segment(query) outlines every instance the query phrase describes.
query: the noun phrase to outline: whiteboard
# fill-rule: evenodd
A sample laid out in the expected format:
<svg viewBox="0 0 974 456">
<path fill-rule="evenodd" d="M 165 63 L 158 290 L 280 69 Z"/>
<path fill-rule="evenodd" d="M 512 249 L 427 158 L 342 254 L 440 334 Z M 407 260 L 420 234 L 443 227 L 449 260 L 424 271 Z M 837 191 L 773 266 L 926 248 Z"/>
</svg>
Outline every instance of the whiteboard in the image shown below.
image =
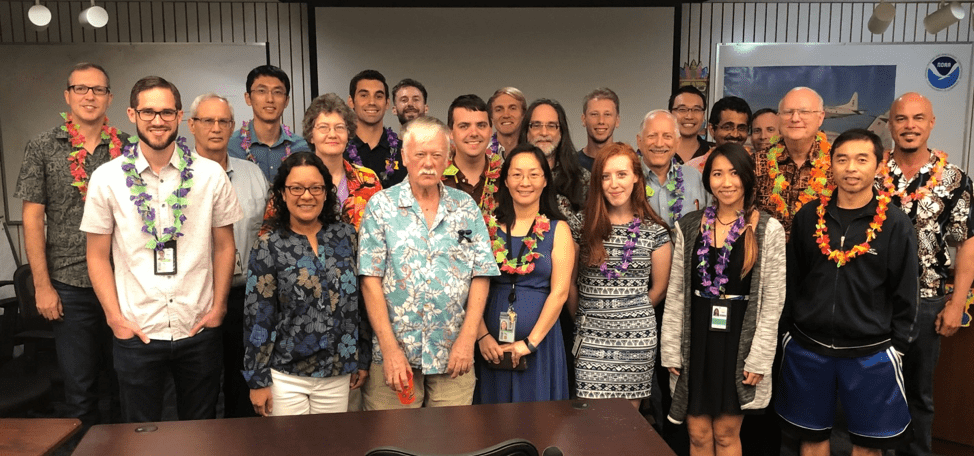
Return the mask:
<svg viewBox="0 0 974 456">
<path fill-rule="evenodd" d="M 748 83 L 758 88 L 753 92 L 774 101 L 774 107 L 788 89 L 797 85 L 806 85 L 818 91 L 828 107 L 847 103 L 851 94 L 875 94 L 876 103 L 872 105 L 863 104 L 866 100 L 859 98 L 862 114 L 835 119 L 833 130 L 839 132 L 857 125 L 850 124 L 859 118 L 864 127 L 887 112 L 893 98 L 908 92 L 919 92 L 932 102 L 936 122 L 928 146 L 948 152 L 950 162 L 972 173 L 974 162 L 971 157 L 972 143 L 972 97 L 974 93 L 971 72 L 974 61 L 974 43 L 828 44 L 809 43 L 803 44 L 720 44 L 717 48 L 717 58 L 713 89 L 715 100 L 728 94 L 730 86 L 746 92 Z M 945 55 L 958 65 L 951 74 L 955 78 L 949 86 L 930 74 L 931 65 Z M 881 92 L 888 94 L 889 100 L 883 104 L 878 102 Z M 751 81 L 740 81 L 745 74 L 756 78 Z M 826 119 L 823 130 L 829 130 L 830 119 Z M 856 75 L 874 75 L 870 77 L 856 77 Z"/>
<path fill-rule="evenodd" d="M 203 93 L 214 92 L 227 97 L 234 108 L 237 122 L 252 118 L 252 111 L 244 102 L 246 77 L 250 70 L 268 62 L 266 43 L 239 44 L 150 43 L 136 44 L 110 43 L 86 43 L 82 44 L 30 44 L 0 45 L 0 62 L 4 63 L 0 76 L 0 149 L 0 179 L 4 193 L 4 210 L 8 220 L 21 221 L 22 200 L 13 196 L 26 144 L 31 139 L 63 122 L 59 114 L 67 110 L 63 95 L 68 74 L 76 62 L 92 62 L 103 66 L 109 73 L 114 100 L 107 113 L 110 123 L 126 133 L 133 135 L 137 132 L 125 114 L 132 86 L 142 77 L 150 75 L 160 76 L 174 83 L 180 91 L 183 107 L 187 112 L 180 127 L 180 134 L 187 137 L 192 147 L 193 139 L 185 122 L 192 99 Z"/>
</svg>

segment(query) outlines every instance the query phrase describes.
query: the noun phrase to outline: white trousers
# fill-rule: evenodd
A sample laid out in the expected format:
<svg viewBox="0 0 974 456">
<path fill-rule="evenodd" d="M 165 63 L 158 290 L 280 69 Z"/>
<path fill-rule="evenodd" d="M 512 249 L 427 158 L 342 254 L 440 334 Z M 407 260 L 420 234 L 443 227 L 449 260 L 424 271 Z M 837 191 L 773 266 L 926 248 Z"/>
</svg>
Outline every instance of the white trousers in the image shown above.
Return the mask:
<svg viewBox="0 0 974 456">
<path fill-rule="evenodd" d="M 279 416 L 344 412 L 348 410 L 350 375 L 344 375 L 335 377 L 317 378 L 296 376 L 271 369 L 273 382 L 271 386 L 272 400 L 272 415 Z"/>
</svg>

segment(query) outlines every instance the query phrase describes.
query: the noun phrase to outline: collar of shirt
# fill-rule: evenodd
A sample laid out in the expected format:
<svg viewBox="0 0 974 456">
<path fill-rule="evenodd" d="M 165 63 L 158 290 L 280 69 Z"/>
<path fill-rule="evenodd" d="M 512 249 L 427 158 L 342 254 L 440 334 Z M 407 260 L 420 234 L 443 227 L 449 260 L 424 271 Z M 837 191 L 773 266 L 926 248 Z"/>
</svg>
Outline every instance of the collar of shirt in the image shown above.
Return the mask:
<svg viewBox="0 0 974 456">
<path fill-rule="evenodd" d="M 279 137 L 275 143 L 271 145 L 268 145 L 260 141 L 253 128 L 253 118 L 248 125 L 251 139 L 251 144 L 260 144 L 268 147 L 272 149 L 280 146 L 284 141 L 288 141 L 292 143 L 297 142 L 297 139 L 301 139 L 301 136 L 295 133 L 290 135 L 289 136 L 284 128 L 283 124 L 279 127 L 281 131 Z"/>
<path fill-rule="evenodd" d="M 411 185 L 407 176 L 402 182 L 403 188 L 399 195 L 398 207 L 403 208 L 408 208 L 414 206 L 417 202 L 417 201 L 411 190 Z M 438 182 L 437 185 L 440 196 L 439 206 L 444 207 L 449 212 L 455 211 L 458 207 L 458 202 L 451 198 L 447 192 L 446 187 L 442 182 Z"/>
<path fill-rule="evenodd" d="M 228 155 L 227 160 L 227 165 L 225 170 L 229 178 L 232 182 L 233 178 L 234 172 L 232 161 Z"/>
<path fill-rule="evenodd" d="M 141 148 L 141 142 L 138 146 L 138 155 L 135 162 L 136 172 L 141 175 L 150 166 Z M 174 148 L 170 157 L 168 164 L 174 168 L 178 169 L 179 161 L 179 156 L 182 152 L 174 142 Z"/>
<path fill-rule="evenodd" d="M 664 186 L 667 183 L 660 184 L 657 176 L 653 170 L 646 164 L 644 160 L 640 156 L 640 163 L 644 177 L 647 183 L 657 188 Z M 677 166 L 685 166 L 685 165 L 678 163 L 678 155 L 674 155 L 673 162 L 672 160 L 666 175 L 668 182 L 674 179 Z"/>
</svg>

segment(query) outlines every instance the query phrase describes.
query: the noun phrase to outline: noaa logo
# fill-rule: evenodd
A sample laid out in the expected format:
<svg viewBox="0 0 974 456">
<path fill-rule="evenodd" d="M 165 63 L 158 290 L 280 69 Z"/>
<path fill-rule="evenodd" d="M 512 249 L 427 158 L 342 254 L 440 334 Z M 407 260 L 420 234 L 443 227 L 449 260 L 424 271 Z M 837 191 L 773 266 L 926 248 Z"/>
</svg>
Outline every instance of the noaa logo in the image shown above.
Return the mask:
<svg viewBox="0 0 974 456">
<path fill-rule="evenodd" d="M 933 59 L 928 65 L 926 72 L 928 83 L 935 89 L 944 91 L 949 90 L 955 86 L 960 79 L 961 67 L 957 60 L 953 56 L 947 55 L 940 55 Z"/>
</svg>

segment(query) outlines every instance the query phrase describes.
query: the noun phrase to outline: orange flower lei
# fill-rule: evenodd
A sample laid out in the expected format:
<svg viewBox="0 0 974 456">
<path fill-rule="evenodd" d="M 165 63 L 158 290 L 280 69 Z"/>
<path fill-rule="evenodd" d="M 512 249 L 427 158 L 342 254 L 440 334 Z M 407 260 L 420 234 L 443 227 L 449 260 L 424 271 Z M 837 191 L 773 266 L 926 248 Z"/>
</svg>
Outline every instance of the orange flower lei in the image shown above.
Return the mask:
<svg viewBox="0 0 974 456">
<path fill-rule="evenodd" d="M 818 132 L 815 138 L 818 154 L 812 162 L 812 169 L 808 187 L 799 195 L 799 201 L 795 202 L 793 208 L 789 208 L 781 194 L 792 184 L 786 181 L 778 166 L 778 159 L 784 152 L 784 141 L 779 137 L 774 137 L 771 141 L 772 146 L 767 153 L 767 166 L 768 176 L 773 179 L 774 183 L 770 200 L 775 204 L 777 212 L 786 217 L 798 211 L 803 205 L 821 195 L 825 189 L 828 181 L 826 171 L 830 167 L 829 144 L 824 133 Z"/>
<path fill-rule="evenodd" d="M 837 262 L 837 267 L 841 267 L 854 258 L 869 250 L 869 243 L 876 238 L 878 232 L 882 232 L 882 226 L 886 218 L 886 213 L 891 199 L 888 193 L 880 190 L 876 198 L 878 202 L 877 211 L 866 233 L 866 241 L 845 251 L 831 249 L 825 218 L 826 207 L 835 187 L 830 185 L 820 196 L 820 204 L 816 210 L 818 218 L 814 235 L 821 252 L 831 260 Z"/>
<path fill-rule="evenodd" d="M 482 196 L 480 202 L 480 206 L 486 222 L 489 215 L 493 214 L 497 204 L 494 196 L 497 190 L 497 179 L 499 178 L 502 165 L 502 159 L 499 153 L 493 152 L 488 148 L 487 153 L 488 160 L 487 169 L 485 173 L 485 183 Z"/>
<path fill-rule="evenodd" d="M 70 142 L 74 150 L 68 156 L 70 173 L 75 180 L 71 185 L 78 188 L 83 200 L 86 199 L 88 181 L 89 177 L 84 168 L 84 164 L 89 152 L 84 148 L 85 140 L 84 136 L 80 133 L 78 125 L 74 123 L 71 115 L 67 113 L 60 113 L 66 124 L 60 128 L 68 133 Z M 121 155 L 122 141 L 117 137 L 118 130 L 114 127 L 108 127 L 108 117 L 105 117 L 101 129 L 101 140 L 110 140 L 109 151 L 110 157 L 114 159 Z"/>
<path fill-rule="evenodd" d="M 905 206 L 914 201 L 918 201 L 924 198 L 941 182 L 943 173 L 947 160 L 947 155 L 943 151 L 935 150 L 931 151 L 937 160 L 932 168 L 929 172 L 930 176 L 926 184 L 912 193 L 906 193 L 905 189 L 909 185 L 905 185 L 902 190 L 897 189 L 893 182 L 893 178 L 889 163 L 895 162 L 891 155 L 888 161 L 884 163 L 880 171 L 880 175 L 884 176 L 884 187 L 891 196 L 898 196 L 900 199 L 900 204 Z"/>
</svg>

